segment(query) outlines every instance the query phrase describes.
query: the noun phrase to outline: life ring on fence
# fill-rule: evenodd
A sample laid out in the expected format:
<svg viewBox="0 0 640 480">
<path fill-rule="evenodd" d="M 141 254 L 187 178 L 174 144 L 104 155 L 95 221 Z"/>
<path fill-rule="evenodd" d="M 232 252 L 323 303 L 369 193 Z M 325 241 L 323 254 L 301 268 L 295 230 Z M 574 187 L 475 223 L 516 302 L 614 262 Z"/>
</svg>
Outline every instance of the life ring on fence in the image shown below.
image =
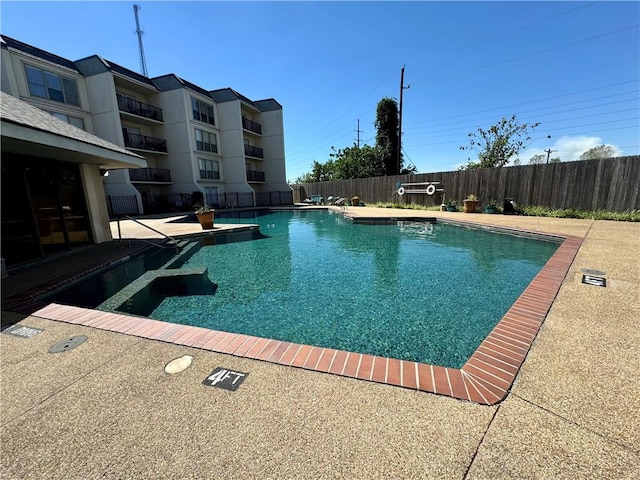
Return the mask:
<svg viewBox="0 0 640 480">
<path fill-rule="evenodd" d="M 399 187 L 397 191 L 398 195 L 402 196 L 403 194 L 404 196 L 405 191 L 404 187 Z"/>
<path fill-rule="evenodd" d="M 436 192 L 436 189 L 435 185 L 431 184 L 426 187 L 426 194 L 431 196 L 432 195 Z"/>
</svg>

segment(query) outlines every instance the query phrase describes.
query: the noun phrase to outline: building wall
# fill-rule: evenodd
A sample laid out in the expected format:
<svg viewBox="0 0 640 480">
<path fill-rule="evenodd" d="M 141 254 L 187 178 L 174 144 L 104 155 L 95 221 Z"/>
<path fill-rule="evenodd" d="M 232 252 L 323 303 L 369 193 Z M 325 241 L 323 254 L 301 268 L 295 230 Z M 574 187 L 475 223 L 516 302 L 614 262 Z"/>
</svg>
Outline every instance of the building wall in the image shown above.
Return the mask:
<svg viewBox="0 0 640 480">
<path fill-rule="evenodd" d="M 155 90 L 154 86 L 145 83 L 133 73 L 129 76 L 119 71 L 104 70 L 109 67 L 109 62 L 101 60 L 97 55 L 78 61 L 77 65 L 89 76 L 84 76 L 66 67 L 19 52 L 12 52 L 2 49 L 2 89 L 41 108 L 82 118 L 86 130 L 124 148 L 125 141 L 122 131 L 123 126 L 139 128 L 141 134 L 166 140 L 168 154 L 133 151 L 146 157 L 148 168 L 168 169 L 171 173 L 172 184 L 156 184 L 152 189 L 170 193 L 190 193 L 197 190 L 204 192 L 206 187 L 216 187 L 219 193 L 254 193 L 254 191 L 289 190 L 286 180 L 282 109 L 262 112 L 247 100 L 235 100 L 218 103 L 204 92 L 197 92 L 186 85 L 172 90 Z M 81 103 L 80 107 L 40 99 L 29 95 L 24 68 L 25 62 L 76 80 Z M 116 93 L 131 95 L 141 102 L 161 108 L 163 112 L 163 123 L 155 123 L 130 117 L 120 112 Z M 139 188 L 149 189 L 151 185 L 131 184 L 127 169 L 111 170 L 108 177 L 103 177 L 105 195 L 136 196 L 142 213 L 142 204 Z M 215 125 L 195 120 L 192 113 L 191 96 L 214 106 Z M 196 149 L 195 128 L 217 135 L 218 153 L 200 151 Z M 199 158 L 217 161 L 220 174 L 220 179 L 200 179 Z M 242 125 L 243 109 L 247 117 L 262 125 L 262 136 L 257 136 L 244 132 Z M 264 150 L 264 159 L 246 158 L 244 150 L 245 136 L 251 144 Z M 247 162 L 251 169 L 265 173 L 265 183 L 247 182 Z M 183 83 L 177 77 L 164 79 L 162 87 L 156 82 L 158 88 L 170 88 Z"/>
<path fill-rule="evenodd" d="M 253 193 L 253 190 L 246 180 L 246 171 L 244 149 L 244 138 L 242 128 L 241 109 L 240 100 L 218 104 L 220 131 L 223 147 L 223 164 L 225 184 L 226 190 L 232 192 Z"/>
<path fill-rule="evenodd" d="M 283 124 L 283 110 L 273 110 L 264 112 L 262 114 L 263 123 L 262 128 L 262 140 L 264 151 L 264 167 L 266 184 L 264 188 L 268 191 L 282 191 L 291 189 L 286 181 L 285 152 Z"/>
<path fill-rule="evenodd" d="M 105 201 L 105 193 L 98 165 L 80 164 L 80 173 L 82 178 L 89 219 L 95 243 L 101 243 L 112 240 L 112 237 L 109 222 L 109 217 Z"/>
<path fill-rule="evenodd" d="M 19 52 L 2 49 L 2 90 L 32 105 L 49 112 L 55 112 L 82 118 L 86 131 L 92 133 L 92 126 L 90 106 L 84 77 L 74 70 L 42 59 Z M 80 106 L 56 101 L 30 95 L 25 70 L 25 64 L 74 80 L 78 91 Z"/>
<path fill-rule="evenodd" d="M 167 140 L 169 154 L 163 162 L 171 172 L 172 184 L 169 190 L 175 193 L 190 193 L 199 189 L 195 177 L 192 154 L 192 143 L 188 113 L 191 109 L 188 96 L 183 88 L 160 92 L 154 100 L 154 105 L 163 109 L 164 124 L 157 127 L 158 135 Z"/>
<path fill-rule="evenodd" d="M 115 94 L 115 88 L 113 80 L 113 76 L 109 71 L 101 74 L 91 76 L 86 78 L 86 82 L 88 93 L 88 97 L 93 125 L 93 133 L 117 145 L 124 146 L 117 101 Z"/>
</svg>

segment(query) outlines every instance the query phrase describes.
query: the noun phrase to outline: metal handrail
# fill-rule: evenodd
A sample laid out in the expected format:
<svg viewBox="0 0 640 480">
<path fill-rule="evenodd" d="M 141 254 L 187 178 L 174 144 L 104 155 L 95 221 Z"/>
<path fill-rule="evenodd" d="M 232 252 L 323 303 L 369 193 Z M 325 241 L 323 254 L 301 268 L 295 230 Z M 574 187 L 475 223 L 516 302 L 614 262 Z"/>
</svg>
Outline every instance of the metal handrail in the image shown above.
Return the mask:
<svg viewBox="0 0 640 480">
<path fill-rule="evenodd" d="M 176 239 L 150 226 L 143 223 L 138 220 L 127 215 L 123 215 L 117 218 L 118 232 L 120 247 L 123 248 L 122 241 L 120 222 L 120 218 L 125 218 L 135 222 L 152 231 L 159 234 L 168 239 L 172 242 L 176 249 L 176 252 L 179 252 L 179 248 L 178 243 Z M 161 248 L 170 248 L 142 239 L 138 239 L 144 242 L 157 246 Z"/>
</svg>

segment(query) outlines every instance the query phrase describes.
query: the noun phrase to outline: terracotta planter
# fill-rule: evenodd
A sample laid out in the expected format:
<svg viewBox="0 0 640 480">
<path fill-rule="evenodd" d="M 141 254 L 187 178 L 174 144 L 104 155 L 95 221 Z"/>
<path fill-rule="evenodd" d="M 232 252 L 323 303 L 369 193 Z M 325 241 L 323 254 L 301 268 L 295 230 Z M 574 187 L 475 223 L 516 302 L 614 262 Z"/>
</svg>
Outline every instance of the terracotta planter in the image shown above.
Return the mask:
<svg viewBox="0 0 640 480">
<path fill-rule="evenodd" d="M 209 211 L 211 212 L 197 213 L 196 212 L 196 216 L 200 223 L 203 230 L 213 229 L 214 221 L 214 211 Z"/>
<path fill-rule="evenodd" d="M 475 213 L 477 209 L 479 203 L 478 201 L 468 200 L 464 200 L 464 212 L 467 213 Z"/>
</svg>

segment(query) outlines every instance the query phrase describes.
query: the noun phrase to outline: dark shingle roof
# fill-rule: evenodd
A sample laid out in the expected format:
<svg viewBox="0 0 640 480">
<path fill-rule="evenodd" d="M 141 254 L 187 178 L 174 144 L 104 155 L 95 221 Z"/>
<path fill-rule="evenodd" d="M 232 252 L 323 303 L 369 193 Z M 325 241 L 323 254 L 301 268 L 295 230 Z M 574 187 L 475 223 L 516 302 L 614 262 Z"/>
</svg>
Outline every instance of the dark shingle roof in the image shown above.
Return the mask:
<svg viewBox="0 0 640 480">
<path fill-rule="evenodd" d="M 154 88 L 157 88 L 151 79 L 134 71 L 130 70 L 115 63 L 110 60 L 105 60 L 112 71 L 131 78 L 146 84 Z"/>
<path fill-rule="evenodd" d="M 232 89 L 227 87 L 228 88 L 219 89 L 211 91 L 210 93 L 213 98 L 220 103 L 238 100 L 242 100 L 249 105 L 259 110 L 258 106 L 251 100 L 238 92 Z"/>
<path fill-rule="evenodd" d="M 0 117 L 3 122 L 7 122 L 23 126 L 31 129 L 38 130 L 107 149 L 137 159 L 142 159 L 144 158 L 110 142 L 56 118 L 47 112 L 18 99 L 4 92 L 0 92 Z"/>
<path fill-rule="evenodd" d="M 8 47 L 14 49 L 56 64 L 69 68 L 79 73 L 81 73 L 73 62 L 69 60 L 51 53 L 19 41 L 5 35 L 0 35 Z"/>
</svg>

